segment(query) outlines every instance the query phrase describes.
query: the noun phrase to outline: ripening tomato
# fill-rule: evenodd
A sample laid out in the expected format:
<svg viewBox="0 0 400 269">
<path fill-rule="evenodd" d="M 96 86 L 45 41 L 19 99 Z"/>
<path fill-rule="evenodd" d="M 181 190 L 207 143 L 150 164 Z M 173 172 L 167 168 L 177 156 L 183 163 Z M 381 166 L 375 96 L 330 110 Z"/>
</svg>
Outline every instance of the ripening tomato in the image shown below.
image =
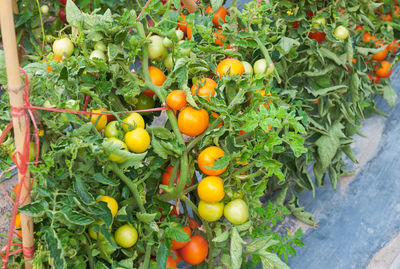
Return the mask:
<svg viewBox="0 0 400 269">
<path fill-rule="evenodd" d="M 172 240 L 172 244 L 171 249 L 173 250 L 177 250 L 182 248 L 187 245 L 190 241 L 190 240 L 185 242 L 181 242 L 174 240 Z M 188 234 L 190 238 L 191 234 L 191 230 L 189 226 L 187 226 L 182 228 L 184 232 Z"/>
<path fill-rule="evenodd" d="M 391 22 L 392 18 L 392 14 L 390 13 L 382 15 L 381 14 L 381 19 L 388 22 Z"/>
<path fill-rule="evenodd" d="M 171 248 L 171 253 L 172 253 L 174 254 L 176 258 L 174 259 L 177 265 L 178 264 L 179 264 L 182 259 L 182 258 L 178 251 L 176 250 L 172 250 Z M 170 257 L 174 258 L 174 256 L 172 256 Z"/>
<path fill-rule="evenodd" d="M 66 15 L 65 8 L 63 7 L 61 7 L 58 13 L 58 15 L 59 19 L 65 22 L 66 20 Z"/>
<path fill-rule="evenodd" d="M 207 248 L 209 247 L 208 243 L 206 239 L 200 235 L 196 235 L 191 237 L 191 240 L 186 246 L 179 250 L 179 252 L 185 262 L 191 265 L 195 265 L 199 264 L 205 260 L 208 254 L 209 249 Z"/>
<path fill-rule="evenodd" d="M 212 203 L 208 203 L 202 200 L 201 200 L 198 205 L 198 211 L 201 218 L 209 222 L 213 222 L 218 220 L 222 217 L 223 213 L 224 205 L 222 202 Z"/>
<path fill-rule="evenodd" d="M 155 104 L 155 102 L 154 98 L 151 97 L 142 93 L 138 96 L 137 101 L 137 102 L 135 105 L 135 109 L 138 110 L 145 110 L 154 108 Z M 150 111 L 146 112 L 140 112 L 141 115 L 148 115 L 152 113 L 153 112 Z"/>
<path fill-rule="evenodd" d="M 222 31 L 221 29 L 217 29 L 216 31 L 215 29 L 214 36 L 214 40 L 215 44 L 216 44 L 222 47 L 224 46 L 224 41 L 226 40 L 226 36 L 221 33 Z M 228 49 L 231 47 L 228 45 L 225 47 Z"/>
<path fill-rule="evenodd" d="M 252 75 L 253 73 L 253 69 L 252 65 L 248 62 L 246 61 L 242 61 L 242 63 L 244 67 L 245 71 L 244 73 L 247 74 Z"/>
<path fill-rule="evenodd" d="M 49 7 L 46 5 L 42 5 L 40 8 L 40 10 L 43 15 L 47 15 L 49 11 Z"/>
<path fill-rule="evenodd" d="M 396 40 L 392 41 L 394 42 L 388 44 L 387 50 L 393 52 L 391 53 L 396 53 L 399 46 L 400 45 L 398 41 Z"/>
<path fill-rule="evenodd" d="M 107 124 L 107 115 L 99 115 L 95 114 L 97 115 L 90 115 L 90 120 L 94 126 L 96 124 L 96 126 L 95 126 L 98 131 L 100 131 L 105 128 L 105 127 Z M 96 109 L 91 112 L 95 113 L 100 113 L 104 111 L 106 111 L 106 109 L 102 108 L 104 109 Z M 97 124 L 95 123 L 97 122 Z"/>
<path fill-rule="evenodd" d="M 99 225 L 99 226 L 103 224 L 104 222 L 103 220 L 99 219 L 93 223 L 89 225 L 88 230 L 89 235 L 92 239 L 96 240 L 100 240 L 100 241 L 105 239 L 104 235 L 99 231 L 97 232 L 94 231 L 93 228 L 94 225 Z M 111 226 L 109 229 L 110 233 L 111 231 Z"/>
<path fill-rule="evenodd" d="M 215 27 L 219 27 L 220 25 L 219 19 L 220 21 L 220 19 L 224 22 L 226 22 L 226 20 L 225 18 L 227 14 L 227 11 L 222 5 L 214 14 L 212 21 Z M 208 14 L 213 12 L 213 10 L 211 6 L 208 6 L 206 9 L 206 13 Z"/>
<path fill-rule="evenodd" d="M 169 107 L 173 109 L 178 110 L 182 109 L 187 104 L 186 95 L 184 91 L 180 90 L 175 90 L 168 94 L 168 95 L 166 100 Z"/>
<path fill-rule="evenodd" d="M 211 176 L 216 176 L 222 174 L 227 168 L 227 166 L 221 169 L 215 170 L 206 167 L 213 167 L 216 159 L 223 157 L 225 153 L 224 152 L 221 148 L 214 146 L 210 146 L 202 151 L 199 155 L 198 158 L 198 164 L 201 171 L 205 174 Z"/>
<path fill-rule="evenodd" d="M 120 132 L 119 127 L 120 129 L 120 123 L 117 121 L 111 121 L 106 125 L 104 133 L 105 137 L 109 138 L 114 137 L 116 138 L 120 137 Z"/>
<path fill-rule="evenodd" d="M 125 142 L 130 151 L 134 152 L 135 153 L 142 153 L 146 151 L 150 145 L 150 137 L 148 133 L 145 129 L 139 127 L 135 129 L 126 133 L 125 136 Z"/>
<path fill-rule="evenodd" d="M 213 112 L 209 115 L 216 119 L 218 119 L 220 115 L 218 113 L 214 112 Z M 221 123 L 218 124 L 217 127 L 218 128 L 222 127 L 223 125 L 222 121 Z"/>
<path fill-rule="evenodd" d="M 232 201 L 225 205 L 224 210 L 224 215 L 227 220 L 233 224 L 238 225 L 242 224 L 247 221 L 249 216 L 248 207 L 246 203 L 241 199 L 236 199 Z"/>
<path fill-rule="evenodd" d="M 386 47 L 385 49 L 384 49 L 380 52 L 377 53 L 372 56 L 372 59 L 375 60 L 379 61 L 383 60 L 387 57 L 388 51 Z M 377 48 L 383 47 L 385 46 L 384 42 L 380 41 L 376 41 L 375 44 Z"/>
<path fill-rule="evenodd" d="M 217 83 L 213 80 L 209 78 L 203 78 L 201 79 L 196 81 L 191 88 L 191 93 L 193 96 L 197 94 L 198 96 L 206 98 L 209 102 L 210 100 L 210 95 L 213 96 L 215 96 L 215 90 L 217 87 Z"/>
<path fill-rule="evenodd" d="M 145 128 L 145 123 L 143 117 L 138 113 L 134 112 L 130 114 L 125 118 L 122 121 L 128 124 L 123 124 L 122 122 L 122 127 L 125 132 L 127 132 L 132 128 Z"/>
<path fill-rule="evenodd" d="M 241 61 L 240 61 L 236 59 L 229 58 L 222 61 L 217 65 L 216 70 L 217 73 L 219 77 L 226 75 L 232 76 L 233 75 L 240 75 L 244 73 L 245 71 L 244 67 Z M 229 70 L 229 75 L 228 73 Z"/>
<path fill-rule="evenodd" d="M 135 227 L 132 226 L 128 224 L 125 224 L 117 229 L 114 235 L 115 239 L 115 242 L 120 246 L 124 248 L 129 248 L 133 246 L 137 241 L 138 237 L 138 233 Z"/>
<path fill-rule="evenodd" d="M 152 83 L 157 86 L 162 86 L 166 79 L 166 77 L 165 75 L 161 70 L 154 66 L 149 66 L 148 70 L 149 72 L 150 78 Z"/>
<path fill-rule="evenodd" d="M 309 33 L 309 37 L 312 39 L 316 40 L 319 43 L 323 43 L 321 42 L 325 41 L 326 35 L 324 32 L 321 32 L 316 30 L 314 31 Z"/>
<path fill-rule="evenodd" d="M 183 18 L 178 21 L 178 25 L 177 29 L 181 30 L 183 33 L 187 34 L 188 24 L 185 20 L 186 16 L 182 13 L 181 12 L 180 17 Z"/>
<path fill-rule="evenodd" d="M 375 70 L 374 68 L 376 75 L 380 78 L 387 78 L 391 75 L 393 70 L 390 68 L 391 64 L 390 62 L 386 61 L 381 61 L 376 67 L 375 65 Z"/>
<path fill-rule="evenodd" d="M 371 35 L 369 32 L 364 32 L 363 35 L 363 41 L 367 43 L 370 42 L 374 42 L 376 39 L 376 37 Z"/>
<path fill-rule="evenodd" d="M 65 57 L 67 58 L 71 56 L 74 50 L 74 46 L 72 42 L 69 38 L 65 37 L 64 38 L 54 41 L 53 46 L 53 51 L 55 56 L 60 58 Z"/>
<path fill-rule="evenodd" d="M 363 25 L 357 25 L 355 29 L 357 31 L 362 31 L 364 29 Z"/>
<path fill-rule="evenodd" d="M 121 140 L 115 137 L 111 137 L 107 139 L 107 142 L 110 142 L 114 144 L 119 145 L 121 150 L 128 150 L 127 145 Z M 117 154 L 112 153 L 108 155 L 109 160 L 110 160 L 117 163 L 123 163 L 127 160 L 124 157 L 120 156 Z"/>
<path fill-rule="evenodd" d="M 197 190 L 200 199 L 208 203 L 216 203 L 222 200 L 225 194 L 224 190 L 223 181 L 220 177 L 216 176 L 209 176 L 204 178 L 203 178 L 198 185 Z"/>
<path fill-rule="evenodd" d="M 207 128 L 209 123 L 209 116 L 206 110 L 204 109 L 197 110 L 191 106 L 188 106 L 181 110 L 178 116 L 178 126 L 181 132 L 186 135 L 191 136 L 197 136 L 204 132 Z"/>
<path fill-rule="evenodd" d="M 170 165 L 164 170 L 166 171 L 162 174 L 162 178 L 161 183 L 164 185 L 169 185 L 171 178 L 174 167 L 171 165 Z M 180 169 L 177 173 L 177 174 L 174 179 L 174 182 L 179 182 L 180 176 Z"/>
<path fill-rule="evenodd" d="M 370 81 L 376 84 L 379 83 L 380 79 L 381 78 L 375 75 L 372 75 L 368 74 L 368 77 Z"/>
<path fill-rule="evenodd" d="M 118 211 L 119 206 L 118 205 L 117 201 L 112 197 L 108 196 L 102 196 L 96 201 L 99 202 L 101 201 L 106 203 L 108 208 L 109 208 L 111 212 L 113 217 L 115 217 Z"/>
</svg>

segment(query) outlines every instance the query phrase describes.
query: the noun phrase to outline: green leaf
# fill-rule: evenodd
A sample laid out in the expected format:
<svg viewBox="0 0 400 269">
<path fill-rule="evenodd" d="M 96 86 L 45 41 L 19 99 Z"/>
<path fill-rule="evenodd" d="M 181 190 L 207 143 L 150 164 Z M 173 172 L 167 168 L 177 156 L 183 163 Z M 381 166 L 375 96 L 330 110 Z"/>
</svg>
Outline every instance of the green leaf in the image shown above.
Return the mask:
<svg viewBox="0 0 400 269">
<path fill-rule="evenodd" d="M 83 226 L 89 225 L 95 221 L 95 219 L 91 217 L 73 210 L 71 208 L 67 207 L 63 207 L 60 211 L 70 223 Z"/>
<path fill-rule="evenodd" d="M 90 204 L 94 203 L 95 200 L 93 196 L 89 193 L 86 185 L 83 181 L 79 175 L 76 175 L 74 183 L 73 183 L 75 191 L 76 191 L 79 197 L 85 204 Z"/>
<path fill-rule="evenodd" d="M 213 242 L 220 243 L 227 241 L 229 237 L 229 232 L 230 231 L 226 230 L 224 232 L 218 235 L 212 239 Z"/>
<path fill-rule="evenodd" d="M 266 251 L 260 251 L 257 253 L 260 257 L 262 266 L 263 269 L 290 269 L 290 267 L 283 262 L 275 253 L 271 253 Z"/>
<path fill-rule="evenodd" d="M 169 130 L 166 128 L 158 126 L 154 127 L 149 127 L 145 129 L 151 134 L 161 139 L 168 140 L 176 139 L 173 133 Z"/>
<path fill-rule="evenodd" d="M 284 51 L 287 54 L 294 46 L 298 46 L 301 44 L 297 40 L 283 36 L 282 37 L 279 44 L 280 44 L 280 46 Z"/>
<path fill-rule="evenodd" d="M 74 27 L 78 27 L 83 23 L 84 17 L 82 13 L 72 0 L 67 0 L 65 11 L 66 11 L 66 17 L 68 24 Z"/>
<path fill-rule="evenodd" d="M 104 151 L 108 154 L 114 154 L 126 160 L 124 163 L 120 164 L 121 169 L 122 168 L 127 168 L 132 167 L 136 169 L 142 166 L 143 162 L 142 162 L 145 157 L 147 153 L 148 152 L 140 153 L 141 154 L 132 153 L 126 150 L 120 149 L 120 145 L 110 142 L 104 141 L 102 144 Z"/>
<path fill-rule="evenodd" d="M 189 235 L 185 232 L 183 230 L 181 227 L 177 227 L 171 226 L 167 228 L 165 232 L 171 239 L 181 242 L 186 242 L 190 241 L 190 239 Z"/>
<path fill-rule="evenodd" d="M 62 244 L 53 228 L 54 227 L 48 226 L 44 228 L 45 237 L 49 252 L 50 256 L 50 257 L 53 261 L 54 265 L 54 267 L 58 269 L 62 269 L 67 268 L 67 262 L 66 264 L 64 249 L 63 250 Z"/>
<path fill-rule="evenodd" d="M 288 206 L 293 215 L 299 220 L 305 223 L 313 226 L 317 226 L 317 223 L 315 222 L 311 213 L 305 211 L 304 208 L 305 207 L 300 207 L 298 200 L 298 197 L 293 194 L 292 195 L 292 199 L 289 201 Z"/>
<path fill-rule="evenodd" d="M 168 256 L 169 248 L 163 243 L 162 242 L 157 252 L 156 258 L 157 260 L 158 269 L 164 269 L 166 268 L 166 264 Z"/>
<path fill-rule="evenodd" d="M 327 48 L 322 47 L 318 50 L 321 54 L 321 55 L 333 61 L 338 65 L 345 67 L 345 63 L 341 61 L 337 54 L 327 49 Z"/>
<path fill-rule="evenodd" d="M 397 93 L 394 90 L 390 85 L 386 85 L 382 88 L 383 94 L 383 96 L 386 101 L 389 105 L 390 107 L 394 107 L 397 101 L 398 95 L 397 97 Z"/>
<path fill-rule="evenodd" d="M 267 236 L 263 237 L 260 237 L 252 240 L 246 247 L 246 252 L 254 253 L 262 249 L 264 250 L 272 246 L 281 243 L 277 240 L 273 240 L 272 237 L 273 236 Z"/>
<path fill-rule="evenodd" d="M 151 223 L 149 222 L 153 221 L 157 214 L 155 213 L 149 214 L 151 213 L 145 213 L 137 212 L 136 214 L 136 218 L 137 217 L 139 221 L 147 223 Z"/>
<path fill-rule="evenodd" d="M 308 90 L 310 93 L 316 97 L 320 96 L 324 96 L 331 92 L 341 89 L 346 89 L 349 87 L 346 85 L 336 85 L 338 86 L 334 86 L 317 90 L 311 91 L 313 90 Z"/>
<path fill-rule="evenodd" d="M 242 260 L 242 253 L 243 249 L 242 245 L 245 243 L 241 237 L 240 237 L 239 233 L 236 228 L 237 227 L 232 227 L 232 232 L 230 250 L 231 259 L 232 265 L 231 269 L 239 269 L 241 268 Z"/>
<path fill-rule="evenodd" d="M 25 215 L 33 217 L 39 217 L 43 216 L 46 211 L 49 210 L 49 206 L 47 202 L 44 200 L 40 200 L 26 205 L 20 208 L 19 209 L 20 212 Z"/>
<path fill-rule="evenodd" d="M 114 186 L 114 187 L 119 185 L 119 182 L 111 180 L 111 179 L 106 178 L 100 173 L 95 173 L 94 175 L 94 179 L 98 182 L 105 185 Z"/>
</svg>

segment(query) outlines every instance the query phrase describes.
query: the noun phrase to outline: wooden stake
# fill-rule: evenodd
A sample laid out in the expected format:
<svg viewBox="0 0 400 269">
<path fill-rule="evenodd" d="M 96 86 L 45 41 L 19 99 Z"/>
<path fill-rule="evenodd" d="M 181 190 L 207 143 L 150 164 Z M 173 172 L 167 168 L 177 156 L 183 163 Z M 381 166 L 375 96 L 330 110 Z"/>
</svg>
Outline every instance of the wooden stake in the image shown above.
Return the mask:
<svg viewBox="0 0 400 269">
<path fill-rule="evenodd" d="M 1 29 L 4 49 L 8 84 L 8 90 L 10 101 L 10 105 L 14 107 L 23 107 L 24 103 L 23 98 L 24 89 L 21 82 L 21 78 L 19 70 L 19 64 L 14 24 L 12 0 L 1 0 L 2 6 L 0 10 Z M 22 154 L 27 125 L 24 117 L 12 117 L 16 150 Z M 32 218 L 25 215 L 21 215 L 21 222 L 23 242 L 23 249 L 31 249 L 34 247 L 33 228 Z M 21 198 L 27 197 L 20 206 L 31 202 L 31 198 L 27 191 L 29 190 L 30 180 L 29 171 L 27 171 L 25 177 L 25 182 L 24 186 L 19 185 L 21 189 Z M 25 269 L 31 269 L 33 267 L 29 261 L 32 260 L 32 257 L 25 257 Z M 22 174 L 18 173 L 19 182 L 20 184 Z"/>
</svg>

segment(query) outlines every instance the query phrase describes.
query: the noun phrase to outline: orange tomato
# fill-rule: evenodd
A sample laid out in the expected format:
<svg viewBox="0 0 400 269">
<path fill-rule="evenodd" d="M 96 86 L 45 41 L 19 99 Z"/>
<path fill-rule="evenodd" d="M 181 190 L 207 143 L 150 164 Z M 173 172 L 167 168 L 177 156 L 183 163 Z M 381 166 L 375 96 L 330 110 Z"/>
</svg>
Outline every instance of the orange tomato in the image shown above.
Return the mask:
<svg viewBox="0 0 400 269">
<path fill-rule="evenodd" d="M 21 213 L 18 213 L 15 218 L 15 227 L 18 229 L 22 228 L 21 227 Z"/>
<path fill-rule="evenodd" d="M 203 178 L 198 185 L 197 190 L 200 199 L 208 203 L 216 203 L 222 200 L 225 195 L 223 183 L 223 181 L 220 177 L 216 176 L 209 176 L 204 178 Z"/>
<path fill-rule="evenodd" d="M 221 148 L 214 146 L 210 146 L 202 151 L 199 155 L 198 158 L 198 164 L 201 171 L 205 174 L 211 176 L 216 176 L 221 174 L 226 170 L 227 166 L 221 169 L 215 170 L 213 170 L 206 167 L 213 167 L 216 159 L 223 157 L 225 153 L 224 152 Z"/>
<path fill-rule="evenodd" d="M 179 250 L 179 252 L 183 260 L 187 263 L 191 265 L 195 265 L 199 264 L 205 260 L 208 254 L 208 247 L 209 247 L 208 243 L 206 239 L 200 235 L 196 235 L 191 237 L 191 240 L 186 246 Z"/>
<path fill-rule="evenodd" d="M 152 83 L 157 86 L 162 86 L 166 79 L 166 77 L 164 73 L 158 68 L 154 66 L 149 66 L 148 70 L 149 72 L 150 78 Z"/>
<path fill-rule="evenodd" d="M 376 39 L 376 37 L 371 35 L 369 32 L 364 32 L 363 37 L 363 41 L 367 43 L 373 41 L 377 40 Z"/>
<path fill-rule="evenodd" d="M 178 119 L 178 126 L 181 132 L 186 135 L 191 136 L 197 136 L 204 132 L 207 128 L 209 123 L 209 115 L 205 109 L 201 109 L 199 110 L 195 109 L 191 106 L 188 106 L 179 112 Z"/>
<path fill-rule="evenodd" d="M 175 262 L 177 263 L 175 264 L 179 264 L 182 259 L 182 258 L 178 251 L 176 250 L 171 250 L 171 254 L 172 252 L 176 257 Z"/>
<path fill-rule="evenodd" d="M 380 80 L 380 78 L 379 77 L 374 75 L 375 76 L 372 76 L 369 74 L 368 73 L 368 77 L 370 81 L 375 83 L 375 84 L 379 82 Z"/>
<path fill-rule="evenodd" d="M 177 250 L 182 248 L 187 245 L 190 241 L 185 242 L 181 242 L 173 240 L 172 241 L 172 245 L 171 249 L 173 250 Z M 184 232 L 188 234 L 190 238 L 191 234 L 191 231 L 189 226 L 187 226 L 182 228 Z"/>
<path fill-rule="evenodd" d="M 165 185 L 169 185 L 171 178 L 174 166 L 170 165 L 165 169 L 165 171 L 162 175 L 162 184 Z M 179 182 L 180 175 L 180 171 L 178 171 L 177 175 L 175 177 L 174 182 Z"/>
<path fill-rule="evenodd" d="M 219 114 L 215 112 L 212 112 L 210 115 L 216 119 L 219 118 Z M 218 128 L 222 127 L 223 125 L 222 121 L 221 123 L 218 124 L 217 127 Z"/>
<path fill-rule="evenodd" d="M 216 71 L 219 76 L 230 75 L 230 76 L 235 75 L 240 75 L 244 73 L 245 71 L 244 67 L 241 61 L 234 59 L 229 58 L 222 61 L 217 65 Z M 229 74 L 228 72 L 229 70 Z"/>
<path fill-rule="evenodd" d="M 213 17 L 212 21 L 215 27 L 219 27 L 220 26 L 219 19 L 220 19 L 225 22 L 226 22 L 226 20 L 225 18 L 227 14 L 227 11 L 222 5 L 215 13 Z M 206 9 L 206 13 L 208 14 L 213 12 L 213 10 L 211 6 L 208 6 Z"/>
<path fill-rule="evenodd" d="M 396 5 L 395 8 L 394 13 L 396 16 L 400 16 L 400 7 Z"/>
<path fill-rule="evenodd" d="M 209 102 L 210 100 L 210 95 L 213 96 L 215 96 L 215 90 L 217 86 L 217 84 L 214 80 L 207 78 L 203 78 L 195 82 L 191 88 L 191 93 L 193 96 L 197 94 L 198 96 L 206 98 Z"/>
<path fill-rule="evenodd" d="M 380 61 L 385 59 L 386 58 L 388 53 L 387 48 L 384 49 L 384 50 L 373 55 L 372 58 L 374 60 Z M 382 47 L 386 46 L 385 45 L 384 42 L 380 41 L 376 41 L 375 44 L 377 48 Z"/>
<path fill-rule="evenodd" d="M 376 75 L 380 78 L 387 78 L 391 75 L 393 70 L 391 68 L 390 70 L 391 63 L 387 61 L 382 61 L 378 64 L 380 65 L 375 66 L 375 70 L 374 68 Z"/>
<path fill-rule="evenodd" d="M 387 13 L 389 14 L 381 15 L 381 18 L 382 20 L 390 22 L 392 19 L 392 14 L 391 13 Z"/>
<path fill-rule="evenodd" d="M 16 184 L 16 185 L 13 190 L 13 192 L 16 196 L 17 195 L 19 188 L 19 184 Z"/>
<path fill-rule="evenodd" d="M 185 92 L 181 90 L 175 90 L 168 94 L 168 95 L 166 100 L 169 107 L 175 110 L 179 110 L 184 107 L 187 103 L 186 96 Z"/>
<path fill-rule="evenodd" d="M 180 17 L 181 18 L 178 22 L 178 26 L 177 28 L 184 32 L 187 36 L 188 28 L 188 24 L 185 20 L 186 16 L 182 13 L 181 12 Z"/>
<path fill-rule="evenodd" d="M 170 256 L 169 255 L 167 261 L 166 265 L 166 269 L 171 268 L 177 268 L 177 262 Z"/>
<path fill-rule="evenodd" d="M 399 43 L 397 40 L 394 40 L 392 43 L 388 44 L 387 50 L 393 52 L 391 53 L 396 53 L 397 50 L 400 44 Z"/>
<path fill-rule="evenodd" d="M 358 31 L 360 31 L 364 29 L 362 25 L 357 25 L 359 26 L 356 26 L 355 30 Z"/>
</svg>

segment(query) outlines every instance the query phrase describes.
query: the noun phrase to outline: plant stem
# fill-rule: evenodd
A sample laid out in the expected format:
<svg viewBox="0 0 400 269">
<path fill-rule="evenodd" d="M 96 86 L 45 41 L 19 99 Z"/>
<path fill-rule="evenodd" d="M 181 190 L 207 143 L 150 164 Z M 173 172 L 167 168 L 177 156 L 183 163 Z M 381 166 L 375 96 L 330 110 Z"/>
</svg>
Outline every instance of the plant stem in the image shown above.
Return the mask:
<svg viewBox="0 0 400 269">
<path fill-rule="evenodd" d="M 144 213 L 146 212 L 138 191 L 137 184 L 133 182 L 132 181 L 132 180 L 123 174 L 124 173 L 120 171 L 120 169 L 116 163 L 112 162 L 111 167 L 112 171 L 119 176 L 122 181 L 126 184 L 131 191 L 141 212 Z"/>
<path fill-rule="evenodd" d="M 45 34 L 43 21 L 41 9 L 39 1 L 40 0 L 36 0 L 37 5 L 39 13 L 40 20 L 41 24 L 42 38 L 42 49 L 44 52 L 45 42 Z"/>
<path fill-rule="evenodd" d="M 148 242 L 146 245 L 145 257 L 143 265 L 142 269 L 143 268 L 147 268 L 149 267 L 149 263 L 151 254 L 151 250 L 152 244 Z"/>
<path fill-rule="evenodd" d="M 222 118 L 220 117 L 219 117 L 200 135 L 198 136 L 189 143 L 187 147 L 186 152 L 189 153 L 201 140 L 208 131 L 211 130 L 215 129 L 218 125 L 218 124 L 222 122 Z"/>
</svg>

